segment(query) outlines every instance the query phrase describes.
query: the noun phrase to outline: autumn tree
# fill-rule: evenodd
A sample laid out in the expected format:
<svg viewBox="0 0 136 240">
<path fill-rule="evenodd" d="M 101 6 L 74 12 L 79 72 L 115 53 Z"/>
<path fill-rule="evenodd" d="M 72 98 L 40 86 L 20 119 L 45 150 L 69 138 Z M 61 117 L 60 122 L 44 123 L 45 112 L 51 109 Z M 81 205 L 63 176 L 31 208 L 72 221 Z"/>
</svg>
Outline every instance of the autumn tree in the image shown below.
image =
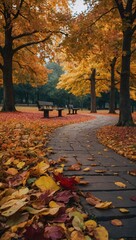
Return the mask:
<svg viewBox="0 0 136 240">
<path fill-rule="evenodd" d="M 63 27 L 67 22 L 69 17 L 69 13 L 67 4 L 66 0 L 55 1 L 31 0 L 33 1 L 17 0 L 10 1 L 8 0 L 2 0 L 0 3 L 0 44 L 0 69 L 2 73 L 4 92 L 3 106 L 2 111 L 15 111 L 14 95 L 13 88 L 13 73 L 16 77 L 19 68 L 24 70 L 31 70 L 31 73 L 36 71 L 35 66 L 39 73 L 41 68 L 43 70 L 44 59 L 48 51 L 48 55 L 52 44 L 54 44 L 63 32 Z M 31 61 L 34 56 L 36 65 L 31 66 Z M 27 66 L 26 62 L 30 62 Z"/>
<path fill-rule="evenodd" d="M 128 0 L 124 2 L 124 1 L 115 0 L 118 9 L 122 22 L 123 39 L 122 46 L 122 64 L 121 71 L 120 90 L 120 113 L 119 120 L 117 125 L 120 126 L 128 125 L 129 126 L 134 125 L 132 118 L 131 112 L 130 99 L 130 93 L 129 88 L 130 84 L 129 79 L 130 81 L 130 61 L 132 52 L 131 48 L 132 38 L 136 29 L 136 2 L 133 0 Z"/>
</svg>

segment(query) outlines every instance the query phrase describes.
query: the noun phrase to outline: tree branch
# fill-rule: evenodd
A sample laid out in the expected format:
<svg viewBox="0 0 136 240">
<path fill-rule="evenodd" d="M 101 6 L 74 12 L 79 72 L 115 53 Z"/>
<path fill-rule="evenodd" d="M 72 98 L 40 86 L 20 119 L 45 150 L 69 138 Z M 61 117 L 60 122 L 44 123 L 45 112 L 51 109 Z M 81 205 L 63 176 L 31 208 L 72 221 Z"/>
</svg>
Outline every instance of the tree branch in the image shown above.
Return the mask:
<svg viewBox="0 0 136 240">
<path fill-rule="evenodd" d="M 24 2 L 24 0 L 21 0 L 20 5 L 19 3 L 18 12 L 17 10 L 16 14 L 14 14 L 12 13 L 14 17 L 13 20 L 15 20 L 18 16 L 20 13 L 21 8 Z"/>
<path fill-rule="evenodd" d="M 136 30 L 136 25 L 135 25 L 132 30 L 132 35 Z"/>
<path fill-rule="evenodd" d="M 114 7 L 112 8 L 98 17 L 90 26 L 94 25 L 97 21 L 99 21 L 102 17 L 106 15 L 113 10 L 117 8 L 118 7 Z"/>
<path fill-rule="evenodd" d="M 124 18 L 124 9 L 122 1 L 118 0 L 115 0 L 118 10 L 122 19 Z"/>
<path fill-rule="evenodd" d="M 132 52 L 131 50 L 131 55 L 136 51 L 136 47 Z"/>
<path fill-rule="evenodd" d="M 132 23 L 135 21 L 136 17 L 136 8 L 135 10 L 132 17 Z"/>
<path fill-rule="evenodd" d="M 23 44 L 19 46 L 13 50 L 13 54 L 14 54 L 18 51 L 24 48 L 29 46 L 34 45 L 41 43 L 42 43 L 48 40 L 52 34 L 51 32 L 47 37 L 41 40 L 37 41 L 35 41 Z"/>
<path fill-rule="evenodd" d="M 3 66 L 0 62 L 0 69 L 3 70 Z"/>
<path fill-rule="evenodd" d="M 30 36 L 38 32 L 37 30 L 33 30 L 35 31 L 23 33 L 16 36 L 13 36 L 12 39 L 15 40 L 23 37 Z"/>
</svg>

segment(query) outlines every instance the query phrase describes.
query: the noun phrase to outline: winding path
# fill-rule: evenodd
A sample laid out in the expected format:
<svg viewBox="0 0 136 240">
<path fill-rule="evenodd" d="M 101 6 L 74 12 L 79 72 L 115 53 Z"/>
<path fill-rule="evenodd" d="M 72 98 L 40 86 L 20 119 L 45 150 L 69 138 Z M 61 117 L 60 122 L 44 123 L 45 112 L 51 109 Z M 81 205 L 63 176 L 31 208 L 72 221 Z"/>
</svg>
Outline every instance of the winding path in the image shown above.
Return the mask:
<svg viewBox="0 0 136 240">
<path fill-rule="evenodd" d="M 65 175 L 70 176 L 83 176 L 85 180 L 89 181 L 89 184 L 81 186 L 80 184 L 80 189 L 84 192 L 91 192 L 95 196 L 99 198 L 103 201 L 111 201 L 113 205 L 113 208 L 104 210 L 99 210 L 92 206 L 87 203 L 85 199 L 81 199 L 81 203 L 84 209 L 90 216 L 94 215 L 100 224 L 104 226 L 108 229 L 111 239 L 115 239 L 124 238 L 136 240 L 136 201 L 132 201 L 136 199 L 136 181 L 135 177 L 128 174 L 128 170 L 136 169 L 136 164 L 128 159 L 124 157 L 119 155 L 112 150 L 107 148 L 98 142 L 96 136 L 96 132 L 99 127 L 106 125 L 112 125 L 117 122 L 117 118 L 111 116 L 95 114 L 96 119 L 81 123 L 68 125 L 63 127 L 59 128 L 53 133 L 49 142 L 49 146 L 53 147 L 54 153 L 50 155 L 50 158 L 56 160 L 64 155 L 68 160 L 65 167 Z M 69 171 L 68 169 L 71 165 L 77 163 L 81 163 L 82 165 L 80 171 Z M 111 219 L 121 219 L 123 226 L 118 227 L 111 224 Z M 126 188 L 122 188 L 115 185 L 115 182 L 121 182 L 126 184 Z M 120 212 L 119 208 L 125 208 L 129 210 L 128 214 Z M 87 167 L 91 167 L 91 171 L 86 172 L 82 170 Z"/>
</svg>

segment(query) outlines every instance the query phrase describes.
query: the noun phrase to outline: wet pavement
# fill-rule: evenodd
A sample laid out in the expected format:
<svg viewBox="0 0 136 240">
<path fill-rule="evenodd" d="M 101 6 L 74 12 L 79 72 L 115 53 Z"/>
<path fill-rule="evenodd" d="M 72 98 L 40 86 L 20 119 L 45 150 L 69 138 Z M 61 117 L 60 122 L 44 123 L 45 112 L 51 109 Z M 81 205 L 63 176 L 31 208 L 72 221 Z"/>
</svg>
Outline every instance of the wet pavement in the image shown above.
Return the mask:
<svg viewBox="0 0 136 240">
<path fill-rule="evenodd" d="M 56 160 L 61 157 L 66 157 L 67 161 L 65 168 L 64 174 L 68 176 L 83 176 L 83 179 L 89 182 L 87 185 L 79 185 L 80 190 L 84 193 L 90 193 L 104 201 L 112 202 L 112 209 L 97 209 L 89 204 L 85 199 L 81 197 L 81 204 L 83 207 L 84 211 L 88 213 L 90 217 L 95 216 L 96 220 L 108 230 L 111 239 L 120 239 L 120 238 L 136 240 L 136 200 L 135 202 L 136 194 L 136 176 L 129 175 L 129 171 L 136 169 L 136 163 L 133 162 L 99 143 L 96 137 L 96 132 L 99 127 L 106 125 L 114 125 L 117 121 L 117 117 L 95 114 L 96 119 L 81 123 L 68 125 L 57 129 L 55 131 L 51 136 L 49 143 L 49 146 L 53 147 L 54 153 L 50 155 L 50 159 Z M 70 171 L 68 167 L 79 162 L 81 165 L 81 171 Z M 124 225 L 118 227 L 111 224 L 111 219 L 120 219 Z M 116 185 L 115 182 L 120 182 L 126 184 L 125 188 Z M 124 213 L 120 212 L 120 208 L 128 209 L 128 213 Z M 90 171 L 84 171 L 82 170 L 87 167 L 91 167 Z"/>
</svg>

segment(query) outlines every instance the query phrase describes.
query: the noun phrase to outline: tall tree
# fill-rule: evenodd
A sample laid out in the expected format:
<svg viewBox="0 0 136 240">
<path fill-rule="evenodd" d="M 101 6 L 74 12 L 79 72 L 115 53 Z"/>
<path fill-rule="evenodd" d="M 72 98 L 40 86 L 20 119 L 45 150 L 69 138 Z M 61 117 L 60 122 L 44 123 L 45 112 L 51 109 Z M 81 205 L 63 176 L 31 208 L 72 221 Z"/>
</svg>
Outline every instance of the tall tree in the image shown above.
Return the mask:
<svg viewBox="0 0 136 240">
<path fill-rule="evenodd" d="M 13 64 L 18 61 L 18 65 L 22 66 L 22 64 L 17 60 L 21 60 L 20 54 L 21 56 L 23 50 L 35 55 L 39 58 L 45 57 L 44 51 L 47 51 L 50 47 L 45 47 L 45 42 L 49 46 L 53 43 L 57 41 L 57 37 L 54 37 L 54 34 L 58 34 L 62 33 L 63 26 L 65 25 L 68 19 L 69 15 L 67 0 L 57 0 L 53 1 L 35 0 L 30 1 L 28 0 L 11 0 L 13 1 L 6 0 L 2 0 L 0 3 L 0 36 L 1 40 L 0 45 L 0 69 L 3 75 L 4 97 L 4 101 L 2 111 L 15 111 L 14 95 L 13 88 Z"/>
<path fill-rule="evenodd" d="M 132 118 L 131 112 L 130 97 L 130 69 L 131 49 L 132 38 L 136 29 L 136 21 L 135 23 L 136 17 L 136 2 L 133 0 L 129 0 L 125 1 L 115 0 L 118 9 L 122 22 L 123 37 L 122 50 L 122 64 L 121 71 L 120 90 L 120 111 L 119 120 L 117 125 L 120 126 L 125 126 L 123 125 L 129 126 L 134 125 Z"/>
</svg>

